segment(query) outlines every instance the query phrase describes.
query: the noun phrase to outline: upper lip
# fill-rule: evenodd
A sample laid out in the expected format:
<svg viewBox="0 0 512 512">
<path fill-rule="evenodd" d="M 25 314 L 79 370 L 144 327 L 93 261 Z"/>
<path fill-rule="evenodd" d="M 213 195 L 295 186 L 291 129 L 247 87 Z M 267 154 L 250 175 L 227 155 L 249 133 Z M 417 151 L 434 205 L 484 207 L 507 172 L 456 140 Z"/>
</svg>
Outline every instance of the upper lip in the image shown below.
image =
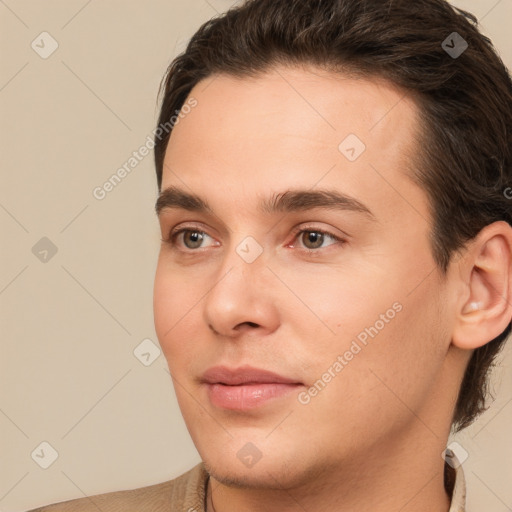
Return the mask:
<svg viewBox="0 0 512 512">
<path fill-rule="evenodd" d="M 282 376 L 270 371 L 252 367 L 247 365 L 236 368 L 229 368 L 225 366 L 216 366 L 209 369 L 202 375 L 202 382 L 210 384 L 240 385 L 245 384 L 270 383 L 295 384 L 302 384 L 293 379 Z"/>
</svg>

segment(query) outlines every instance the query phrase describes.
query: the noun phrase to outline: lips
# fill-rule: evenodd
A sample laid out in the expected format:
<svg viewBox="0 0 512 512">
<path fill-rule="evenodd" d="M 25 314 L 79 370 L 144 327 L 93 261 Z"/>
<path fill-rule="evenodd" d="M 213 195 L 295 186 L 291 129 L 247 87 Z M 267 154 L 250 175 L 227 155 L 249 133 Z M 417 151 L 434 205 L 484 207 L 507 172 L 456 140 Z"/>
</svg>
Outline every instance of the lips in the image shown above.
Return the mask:
<svg viewBox="0 0 512 512">
<path fill-rule="evenodd" d="M 248 410 L 262 405 L 271 400 L 283 397 L 304 384 L 295 380 L 269 371 L 248 366 L 243 366 L 235 369 L 231 369 L 224 366 L 218 366 L 209 369 L 203 375 L 201 381 L 206 387 L 209 400 L 213 405 L 224 409 L 237 410 Z"/>
<path fill-rule="evenodd" d="M 301 383 L 269 371 L 248 366 L 240 367 L 236 369 L 231 369 L 224 366 L 219 366 L 208 369 L 203 375 L 202 381 L 211 384 L 223 384 L 231 386 L 246 384 L 254 384 L 258 383 L 263 384 L 271 383 L 288 384 L 299 384 Z"/>
</svg>

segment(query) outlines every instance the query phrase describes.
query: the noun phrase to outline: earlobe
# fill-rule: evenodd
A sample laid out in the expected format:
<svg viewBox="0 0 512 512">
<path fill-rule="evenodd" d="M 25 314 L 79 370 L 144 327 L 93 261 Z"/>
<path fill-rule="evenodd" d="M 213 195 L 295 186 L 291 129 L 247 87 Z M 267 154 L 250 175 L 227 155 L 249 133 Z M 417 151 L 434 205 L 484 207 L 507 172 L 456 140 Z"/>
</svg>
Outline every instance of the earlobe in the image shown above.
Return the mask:
<svg viewBox="0 0 512 512">
<path fill-rule="evenodd" d="M 471 350 L 481 347 L 498 336 L 506 329 L 512 318 L 512 228 L 508 223 L 500 221 L 485 227 L 469 245 L 465 255 L 458 264 L 463 268 L 461 275 L 465 282 L 463 284 L 468 293 L 461 297 L 451 343 L 461 349 Z"/>
</svg>

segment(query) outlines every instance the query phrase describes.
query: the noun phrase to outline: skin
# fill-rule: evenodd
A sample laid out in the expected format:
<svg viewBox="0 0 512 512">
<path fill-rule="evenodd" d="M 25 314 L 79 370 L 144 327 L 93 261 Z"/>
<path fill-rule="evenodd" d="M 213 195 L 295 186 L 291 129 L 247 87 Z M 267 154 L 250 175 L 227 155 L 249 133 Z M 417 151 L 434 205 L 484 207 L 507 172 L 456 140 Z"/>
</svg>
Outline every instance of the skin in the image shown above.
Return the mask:
<svg viewBox="0 0 512 512">
<path fill-rule="evenodd" d="M 198 105 L 174 127 L 165 156 L 162 190 L 172 186 L 201 197 L 213 208 L 211 214 L 167 206 L 158 213 L 162 237 L 166 241 L 171 230 L 190 229 L 174 238 L 174 245 L 163 240 L 155 276 L 154 299 L 155 327 L 172 376 L 179 404 L 192 439 L 211 476 L 209 489 L 217 512 L 266 510 L 271 511 L 448 511 L 450 501 L 443 488 L 443 453 L 458 391 L 471 351 L 499 334 L 510 320 L 510 260 L 512 237 L 508 224 L 494 223 L 452 262 L 445 277 L 436 266 L 429 244 L 430 214 L 427 196 L 410 178 L 419 133 L 417 108 L 413 100 L 390 84 L 379 80 L 358 79 L 314 68 L 278 66 L 255 78 L 209 77 L 190 91 Z M 297 390 L 249 411 L 230 411 L 212 405 L 200 377 L 209 367 L 222 364 L 234 368 L 246 364 L 271 371 L 303 383 Z M 338 191 L 363 203 L 372 213 L 317 208 L 295 212 L 264 213 L 258 207 L 261 199 L 293 189 Z M 397 303 L 402 308 L 307 405 L 299 402 L 298 393 L 306 391 L 350 348 L 352 341 Z M 367 149 L 351 163 L 337 147 L 351 133 L 365 143 Z M 235 250 L 250 235 L 264 250 L 254 262 L 246 263 Z M 263 455 L 251 468 L 242 464 L 236 453 L 250 441 Z M 313 243 L 309 237 L 318 230 L 326 231 L 342 241 L 326 236 Z M 192 244 L 198 231 L 205 233 L 199 248 Z M 468 311 L 475 300 L 483 304 L 480 311 Z"/>
</svg>

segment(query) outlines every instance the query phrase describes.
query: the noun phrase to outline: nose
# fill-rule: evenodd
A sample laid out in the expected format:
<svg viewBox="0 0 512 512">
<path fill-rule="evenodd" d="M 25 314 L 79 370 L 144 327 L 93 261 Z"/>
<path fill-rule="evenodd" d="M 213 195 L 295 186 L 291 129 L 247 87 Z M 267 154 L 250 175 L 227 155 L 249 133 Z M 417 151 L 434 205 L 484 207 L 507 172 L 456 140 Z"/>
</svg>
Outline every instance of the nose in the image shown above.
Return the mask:
<svg viewBox="0 0 512 512">
<path fill-rule="evenodd" d="M 275 278 L 266 266 L 266 259 L 264 253 L 251 263 L 244 261 L 235 250 L 231 249 L 229 254 L 224 259 L 222 265 L 219 269 L 215 283 L 205 298 L 204 305 L 204 319 L 208 326 L 215 334 L 231 338 L 236 338 L 252 332 L 264 335 L 274 332 L 279 326 L 279 314 L 276 306 L 275 287 Z"/>
</svg>

